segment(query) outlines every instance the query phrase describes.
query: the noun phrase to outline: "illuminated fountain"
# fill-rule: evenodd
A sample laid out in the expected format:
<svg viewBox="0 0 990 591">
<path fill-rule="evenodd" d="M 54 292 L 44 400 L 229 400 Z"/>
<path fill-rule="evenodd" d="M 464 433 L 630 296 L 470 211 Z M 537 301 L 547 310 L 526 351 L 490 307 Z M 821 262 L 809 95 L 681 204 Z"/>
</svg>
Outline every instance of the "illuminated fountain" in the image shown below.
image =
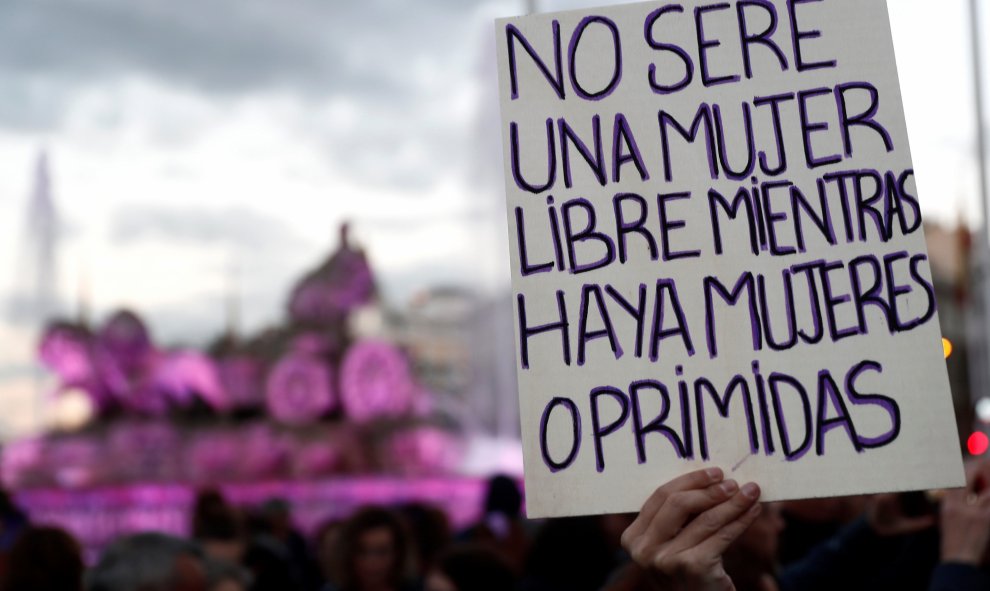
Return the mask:
<svg viewBox="0 0 990 591">
<path fill-rule="evenodd" d="M 355 340 L 348 328 L 351 316 L 378 303 L 375 279 L 365 254 L 350 243 L 344 224 L 338 249 L 294 286 L 288 299 L 286 323 L 245 340 L 227 333 L 205 351 L 164 349 L 156 345 L 140 316 L 130 311 L 117 312 L 96 330 L 84 324 L 61 321 L 50 324 L 39 343 L 39 359 L 59 380 L 53 400 L 64 417 L 48 435 L 9 444 L 3 455 L 3 483 L 19 491 L 21 502 L 44 520 L 62 522 L 94 547 L 106 541 L 92 533 L 96 527 L 106 537 L 151 522 L 157 528 L 182 534 L 185 515 L 194 488 L 220 485 L 234 501 L 259 502 L 276 494 L 307 508 L 301 519 L 321 520 L 377 495 L 380 502 L 433 495 L 433 502 L 474 504 L 481 487 L 475 480 L 456 478 L 462 446 L 458 433 L 432 413 L 429 394 L 416 380 L 402 347 L 382 338 Z M 83 515 L 95 505 L 117 515 L 117 522 L 92 525 Z M 463 508 L 449 507 L 455 517 L 470 518 Z M 333 506 L 315 498 L 337 498 Z"/>
</svg>

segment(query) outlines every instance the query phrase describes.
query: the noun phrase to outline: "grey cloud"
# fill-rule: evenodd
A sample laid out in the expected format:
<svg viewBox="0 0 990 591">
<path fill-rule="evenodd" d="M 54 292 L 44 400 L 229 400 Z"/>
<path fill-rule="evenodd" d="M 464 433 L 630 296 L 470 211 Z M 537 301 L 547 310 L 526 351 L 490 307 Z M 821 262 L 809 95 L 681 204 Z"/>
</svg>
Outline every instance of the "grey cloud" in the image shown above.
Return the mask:
<svg viewBox="0 0 990 591">
<path fill-rule="evenodd" d="M 177 243 L 198 244 L 226 244 L 242 250 L 247 253 L 271 253 L 310 249 L 309 245 L 289 229 L 285 223 L 250 209 L 237 207 L 221 210 L 194 208 L 130 206 L 120 209 L 114 214 L 111 226 L 111 240 L 122 246 L 141 240 L 156 239 Z"/>
<path fill-rule="evenodd" d="M 122 248 L 142 241 L 161 241 L 169 244 L 214 245 L 230 246 L 237 258 L 221 268 L 209 265 L 203 267 L 201 272 L 229 278 L 224 281 L 231 293 L 198 294 L 187 301 L 145 310 L 159 340 L 167 344 L 204 344 L 218 334 L 224 321 L 223 311 L 230 297 L 237 297 L 243 322 L 257 325 L 257 318 L 267 318 L 272 310 L 279 310 L 294 281 L 315 264 L 314 252 L 322 256 L 321 245 L 315 245 L 293 233 L 289 227 L 280 221 L 253 210 L 238 207 L 222 210 L 201 208 L 155 207 L 126 207 L 116 212 L 111 221 L 111 239 Z"/>
<path fill-rule="evenodd" d="M 474 207 L 466 210 L 452 213 L 397 216 L 382 215 L 376 216 L 368 216 L 355 219 L 353 223 L 360 227 L 374 230 L 403 233 L 419 231 L 431 225 L 452 223 L 481 225 L 492 223 L 493 218 L 501 222 L 497 217 L 505 215 L 502 209 Z"/>
<path fill-rule="evenodd" d="M 148 0 L 17 0 L 0 3 L 0 70 L 8 75 L 35 76 L 40 74 L 81 83 L 128 74 L 142 74 L 202 89 L 211 93 L 241 93 L 281 87 L 321 95 L 339 88 L 376 93 L 399 91 L 395 84 L 411 61 L 421 56 L 443 59 L 448 40 L 460 34 L 452 27 L 472 10 L 474 3 L 437 0 L 429 2 L 399 3 L 387 0 L 368 0 L 360 3 L 319 0 L 229 0 L 153 2 Z"/>
<path fill-rule="evenodd" d="M 489 47 L 478 42 L 488 26 L 477 15 L 517 4 L 508 0 L 424 0 L 416 2 L 393 0 L 340 1 L 336 0 L 172 0 L 11 0 L 0 3 L 0 129 L 57 131 L 79 90 L 95 88 L 110 89 L 127 77 L 147 78 L 165 86 L 183 87 L 211 100 L 223 101 L 273 93 L 291 96 L 315 114 L 329 99 L 342 97 L 354 105 L 361 129 L 343 130 L 334 125 L 308 121 L 302 125 L 331 165 L 365 185 L 424 189 L 446 173 L 467 168 L 468 132 L 460 122 L 447 119 L 449 90 L 470 82 L 478 54 Z M 112 128 L 116 119 L 109 115 L 102 124 Z"/>
</svg>

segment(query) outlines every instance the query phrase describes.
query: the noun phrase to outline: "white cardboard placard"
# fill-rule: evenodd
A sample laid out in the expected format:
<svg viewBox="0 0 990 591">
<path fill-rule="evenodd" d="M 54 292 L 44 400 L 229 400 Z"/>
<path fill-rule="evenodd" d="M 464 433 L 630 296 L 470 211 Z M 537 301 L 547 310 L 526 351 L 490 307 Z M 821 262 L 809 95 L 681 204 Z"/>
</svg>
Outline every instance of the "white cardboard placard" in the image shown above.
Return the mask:
<svg viewBox="0 0 990 591">
<path fill-rule="evenodd" d="M 635 511 L 658 484 L 698 467 L 721 466 L 732 479 L 759 482 L 766 500 L 960 486 L 963 474 L 885 2 L 878 0 L 756 0 L 723 3 L 653 2 L 498 20 L 496 25 L 518 375 L 528 512 L 531 517 Z"/>
</svg>

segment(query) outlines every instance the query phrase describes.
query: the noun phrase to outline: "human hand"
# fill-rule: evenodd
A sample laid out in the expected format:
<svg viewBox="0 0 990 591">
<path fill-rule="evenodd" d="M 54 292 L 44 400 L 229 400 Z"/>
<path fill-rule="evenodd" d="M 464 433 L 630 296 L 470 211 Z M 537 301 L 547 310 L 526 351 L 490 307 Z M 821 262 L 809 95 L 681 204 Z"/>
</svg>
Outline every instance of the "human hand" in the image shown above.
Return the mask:
<svg viewBox="0 0 990 591">
<path fill-rule="evenodd" d="M 868 524 L 877 535 L 884 536 L 904 535 L 919 532 L 936 524 L 935 515 L 908 516 L 904 510 L 904 506 L 899 495 L 886 493 L 872 496 L 868 501 L 865 512 L 865 517 Z"/>
<path fill-rule="evenodd" d="M 721 469 L 711 468 L 685 474 L 659 487 L 646 502 L 636 519 L 622 534 L 622 544 L 637 564 L 666 589 L 682 591 L 734 591 L 735 587 L 723 568 L 722 554 L 753 522 L 760 513 L 759 497 L 761 489 L 753 482 L 740 487 L 734 480 L 725 480 Z"/>
<path fill-rule="evenodd" d="M 972 462 L 967 465 L 967 488 L 950 490 L 943 497 L 941 505 L 941 558 L 943 562 L 948 562 L 975 565 L 985 564 L 990 546 L 990 488 L 987 473 L 988 462 Z"/>
</svg>

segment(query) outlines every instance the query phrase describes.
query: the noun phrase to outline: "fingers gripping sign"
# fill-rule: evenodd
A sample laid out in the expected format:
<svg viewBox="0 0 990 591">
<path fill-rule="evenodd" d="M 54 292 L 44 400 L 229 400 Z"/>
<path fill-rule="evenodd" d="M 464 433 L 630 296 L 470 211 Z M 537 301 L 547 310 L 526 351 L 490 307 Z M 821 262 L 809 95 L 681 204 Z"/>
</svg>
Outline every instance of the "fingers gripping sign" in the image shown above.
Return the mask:
<svg viewBox="0 0 990 591">
<path fill-rule="evenodd" d="M 635 562 L 666 588 L 705 591 L 730 591 L 735 588 L 723 569 L 722 554 L 753 522 L 760 513 L 760 488 L 752 482 L 740 487 L 734 480 L 726 479 L 721 469 L 711 468 L 689 473 L 674 479 L 660 487 L 648 498 L 636 519 L 623 534 L 622 543 Z"/>
</svg>

